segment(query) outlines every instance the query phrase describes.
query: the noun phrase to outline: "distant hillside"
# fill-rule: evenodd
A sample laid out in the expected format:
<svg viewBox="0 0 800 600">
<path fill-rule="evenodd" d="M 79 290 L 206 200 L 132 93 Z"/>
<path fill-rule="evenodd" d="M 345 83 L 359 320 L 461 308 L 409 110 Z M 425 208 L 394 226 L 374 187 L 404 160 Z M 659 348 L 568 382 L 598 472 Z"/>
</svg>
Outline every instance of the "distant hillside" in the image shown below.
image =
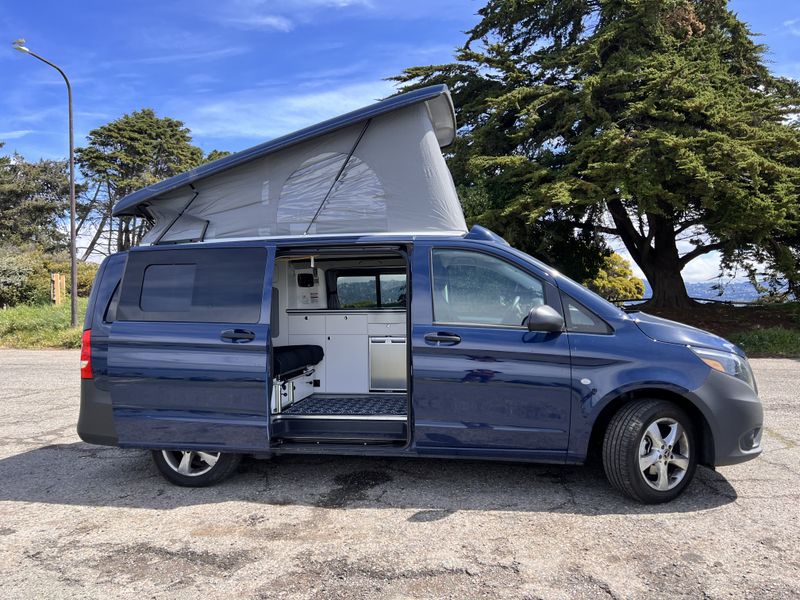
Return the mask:
<svg viewBox="0 0 800 600">
<path fill-rule="evenodd" d="M 689 297 L 725 301 L 731 301 L 748 302 L 756 300 L 759 296 L 759 294 L 749 281 L 738 281 L 727 284 L 722 291 L 722 295 L 720 295 L 720 290 L 713 289 L 714 281 L 707 282 L 695 282 L 685 283 Z M 652 293 L 649 285 L 645 280 L 645 298 L 651 297 Z"/>
</svg>

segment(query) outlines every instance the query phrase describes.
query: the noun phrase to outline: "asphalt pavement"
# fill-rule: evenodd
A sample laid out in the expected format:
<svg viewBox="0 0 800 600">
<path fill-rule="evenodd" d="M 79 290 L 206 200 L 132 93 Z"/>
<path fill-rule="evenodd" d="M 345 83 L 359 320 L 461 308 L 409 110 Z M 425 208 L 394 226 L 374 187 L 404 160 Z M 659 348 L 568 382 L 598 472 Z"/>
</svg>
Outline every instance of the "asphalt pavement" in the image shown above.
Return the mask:
<svg viewBox="0 0 800 600">
<path fill-rule="evenodd" d="M 491 462 L 327 457 L 282 457 L 267 461 L 246 461 L 231 480 L 210 489 L 187 489 L 170 486 L 156 471 L 147 452 L 86 445 L 75 435 L 79 390 L 77 351 L 0 351 L 0 598 L 417 598 L 800 598 L 800 360 L 752 360 L 766 412 L 763 456 L 754 461 L 713 471 L 703 468 L 682 497 L 666 505 L 642 506 L 623 498 L 606 483 L 601 467 L 565 467 Z"/>
</svg>

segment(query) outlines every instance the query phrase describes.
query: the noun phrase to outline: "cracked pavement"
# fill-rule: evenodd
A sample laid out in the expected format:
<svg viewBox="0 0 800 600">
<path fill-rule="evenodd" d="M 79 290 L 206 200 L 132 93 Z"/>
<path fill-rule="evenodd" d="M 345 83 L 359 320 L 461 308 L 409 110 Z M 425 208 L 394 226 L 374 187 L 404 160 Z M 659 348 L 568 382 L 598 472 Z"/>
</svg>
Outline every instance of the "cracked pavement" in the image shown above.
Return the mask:
<svg viewBox="0 0 800 600">
<path fill-rule="evenodd" d="M 766 414 L 764 453 L 758 460 L 713 471 L 701 467 L 687 493 L 671 504 L 649 507 L 630 502 L 610 489 L 600 467 L 564 467 L 490 462 L 342 457 L 283 457 L 268 461 L 246 461 L 231 480 L 209 489 L 173 488 L 158 475 L 146 452 L 86 445 L 75 436 L 79 388 L 77 351 L 0 351 L 0 559 L 0 598 L 15 598 L 395 598 L 800 598 L 800 399 L 800 360 L 752 360 Z"/>
</svg>

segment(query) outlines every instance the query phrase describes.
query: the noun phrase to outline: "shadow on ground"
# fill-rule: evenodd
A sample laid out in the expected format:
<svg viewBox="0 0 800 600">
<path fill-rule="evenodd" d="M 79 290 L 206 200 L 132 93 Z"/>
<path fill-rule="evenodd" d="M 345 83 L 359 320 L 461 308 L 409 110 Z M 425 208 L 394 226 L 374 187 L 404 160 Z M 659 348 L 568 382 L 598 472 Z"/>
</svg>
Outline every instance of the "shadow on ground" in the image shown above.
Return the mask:
<svg viewBox="0 0 800 600">
<path fill-rule="evenodd" d="M 157 473 L 146 451 L 100 447 L 76 443 L 45 446 L 0 459 L 0 500 L 88 506 L 127 507 L 162 510 L 186 506 L 238 501 L 272 505 L 299 505 L 335 509 L 348 507 L 416 509 L 409 522 L 433 522 L 461 510 L 482 510 L 572 513 L 576 515 L 678 513 L 711 509 L 733 502 L 737 497 L 736 491 L 721 474 L 700 467 L 694 481 L 680 498 L 665 505 L 645 506 L 629 501 L 610 488 L 599 466 L 579 467 L 472 461 L 324 456 L 285 456 L 266 461 L 246 460 L 233 478 L 212 488 L 193 489 L 171 486 Z"/>
</svg>

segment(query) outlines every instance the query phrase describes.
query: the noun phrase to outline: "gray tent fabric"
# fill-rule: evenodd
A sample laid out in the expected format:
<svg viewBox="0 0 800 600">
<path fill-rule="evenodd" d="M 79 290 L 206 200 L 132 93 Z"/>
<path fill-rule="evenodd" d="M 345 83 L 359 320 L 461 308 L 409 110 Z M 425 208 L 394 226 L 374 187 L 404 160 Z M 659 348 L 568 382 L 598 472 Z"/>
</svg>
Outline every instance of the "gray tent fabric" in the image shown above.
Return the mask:
<svg viewBox="0 0 800 600">
<path fill-rule="evenodd" d="M 440 148 L 442 141 L 447 141 L 447 118 L 433 113 L 451 105 L 447 94 L 447 103 L 415 102 L 268 153 L 262 156 L 217 172 L 161 194 L 151 194 L 132 209 L 129 205 L 124 214 L 145 214 L 156 222 L 142 243 L 277 237 L 305 235 L 445 232 L 463 234 L 467 228 L 453 182 Z"/>
</svg>

